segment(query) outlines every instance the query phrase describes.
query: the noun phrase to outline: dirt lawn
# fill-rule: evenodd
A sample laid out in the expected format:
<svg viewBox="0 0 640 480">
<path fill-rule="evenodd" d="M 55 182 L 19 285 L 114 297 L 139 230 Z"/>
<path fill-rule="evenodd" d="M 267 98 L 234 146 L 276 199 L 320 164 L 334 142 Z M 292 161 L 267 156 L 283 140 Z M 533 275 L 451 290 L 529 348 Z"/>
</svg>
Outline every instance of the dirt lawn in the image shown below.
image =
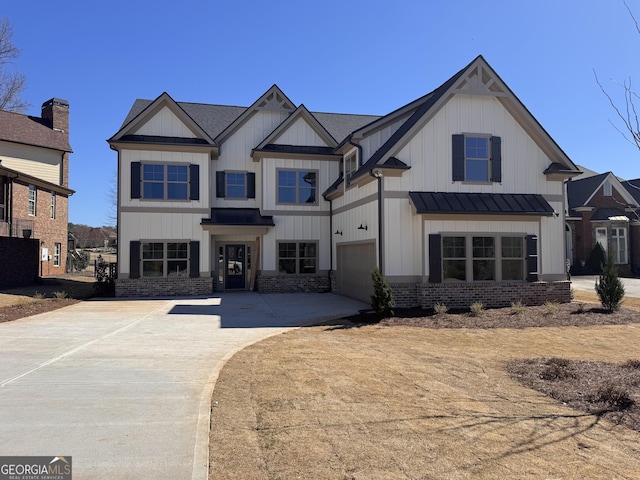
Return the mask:
<svg viewBox="0 0 640 480">
<path fill-rule="evenodd" d="M 446 479 L 546 478 L 563 479 L 640 479 L 640 433 L 568 407 L 511 379 L 505 368 L 507 361 L 519 358 L 547 357 L 618 362 L 640 357 L 640 322 L 623 325 L 480 329 L 369 325 L 351 328 L 347 325 L 302 328 L 264 340 L 234 355 L 221 371 L 212 399 L 210 479 L 406 479 L 423 478 Z M 577 300 L 586 301 L 577 291 Z"/>
</svg>

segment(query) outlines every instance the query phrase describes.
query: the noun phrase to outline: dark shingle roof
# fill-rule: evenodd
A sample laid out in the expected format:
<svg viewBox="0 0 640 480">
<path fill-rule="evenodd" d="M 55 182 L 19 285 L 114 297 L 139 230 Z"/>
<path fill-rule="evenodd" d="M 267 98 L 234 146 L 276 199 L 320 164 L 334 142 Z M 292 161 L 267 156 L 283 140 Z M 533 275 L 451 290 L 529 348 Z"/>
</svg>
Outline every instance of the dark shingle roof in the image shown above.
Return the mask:
<svg viewBox="0 0 640 480">
<path fill-rule="evenodd" d="M 415 207 L 418 214 L 434 214 L 438 213 L 457 214 L 490 214 L 513 215 L 540 215 L 549 216 L 554 214 L 554 210 L 542 196 L 537 194 L 504 194 L 482 193 L 409 192 L 410 198 Z"/>
<path fill-rule="evenodd" d="M 333 147 L 309 146 L 290 145 L 278 144 L 267 144 L 261 149 L 255 151 L 278 152 L 290 153 L 299 154 L 310 154 L 329 155 L 333 154 Z"/>
<path fill-rule="evenodd" d="M 42 118 L 4 111 L 0 111 L 0 140 L 17 143 L 42 147 L 67 152 L 72 152 L 68 138 L 68 132 L 62 132 L 54 130 L 45 124 Z"/>
<path fill-rule="evenodd" d="M 591 197 L 594 192 L 609 174 L 610 172 L 605 173 L 581 179 L 573 180 L 567 182 L 567 192 L 569 209 L 572 210 L 578 207 L 584 206 L 587 200 Z"/>
<path fill-rule="evenodd" d="M 625 188 L 633 197 L 640 205 L 640 179 L 632 179 L 634 180 L 629 180 L 621 183 Z"/>
<path fill-rule="evenodd" d="M 182 102 L 176 102 L 211 138 L 216 138 L 243 113 L 247 110 L 248 107 L 218 105 Z M 338 142 L 359 128 L 379 118 L 378 116 L 311 112 L 318 121 Z M 131 121 L 154 101 L 138 98 L 134 103 L 123 123 L 121 129 Z"/>
</svg>

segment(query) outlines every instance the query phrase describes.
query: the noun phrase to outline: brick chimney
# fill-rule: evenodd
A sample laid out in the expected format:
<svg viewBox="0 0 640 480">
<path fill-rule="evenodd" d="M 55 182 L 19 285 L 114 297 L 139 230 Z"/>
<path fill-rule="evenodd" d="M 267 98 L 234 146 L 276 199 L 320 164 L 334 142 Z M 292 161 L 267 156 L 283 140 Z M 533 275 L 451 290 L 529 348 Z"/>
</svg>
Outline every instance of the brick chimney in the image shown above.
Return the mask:
<svg viewBox="0 0 640 480">
<path fill-rule="evenodd" d="M 52 98 L 42 104 L 42 118 L 47 125 L 54 130 L 61 131 L 68 135 L 69 131 L 69 104 L 67 100 L 56 98 Z"/>
</svg>

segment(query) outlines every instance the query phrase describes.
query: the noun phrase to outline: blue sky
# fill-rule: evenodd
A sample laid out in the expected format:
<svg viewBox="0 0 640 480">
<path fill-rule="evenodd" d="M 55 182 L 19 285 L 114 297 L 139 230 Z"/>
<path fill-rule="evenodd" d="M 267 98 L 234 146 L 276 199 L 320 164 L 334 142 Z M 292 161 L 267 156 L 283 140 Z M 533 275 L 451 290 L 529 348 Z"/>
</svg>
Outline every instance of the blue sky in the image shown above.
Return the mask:
<svg viewBox="0 0 640 480">
<path fill-rule="evenodd" d="M 630 78 L 640 83 L 639 36 L 622 0 L 538 0 L 534 2 L 475 0 L 385 0 L 262 1 L 254 0 L 109 1 L 65 0 L 61 1 L 1 0 L 0 17 L 7 17 L 14 28 L 13 42 L 23 51 L 14 67 L 27 75 L 27 87 L 23 97 L 32 106 L 26 113 L 39 116 L 42 102 L 56 96 L 70 101 L 71 162 L 70 187 L 77 191 L 70 200 L 69 221 L 97 226 L 107 224 L 111 207 L 107 193 L 114 181 L 117 157 L 105 141 L 117 131 L 136 97 L 153 99 L 165 91 L 178 101 L 248 106 L 275 82 L 296 105 L 303 103 L 312 111 L 383 115 L 434 89 L 481 53 L 573 161 L 598 172 L 611 171 L 624 178 L 640 178 L 640 152 L 626 141 L 609 122 L 618 120 L 594 79 L 594 71 L 618 103 L 623 104 L 622 93 L 615 83 Z M 640 0 L 626 1 L 640 21 Z"/>
</svg>

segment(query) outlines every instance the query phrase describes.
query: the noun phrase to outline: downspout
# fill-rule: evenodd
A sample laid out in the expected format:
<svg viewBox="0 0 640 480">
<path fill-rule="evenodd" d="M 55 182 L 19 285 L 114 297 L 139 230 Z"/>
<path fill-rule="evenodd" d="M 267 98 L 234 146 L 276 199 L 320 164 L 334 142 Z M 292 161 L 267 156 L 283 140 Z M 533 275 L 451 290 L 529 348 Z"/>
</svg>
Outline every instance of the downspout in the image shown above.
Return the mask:
<svg viewBox="0 0 640 480">
<path fill-rule="evenodd" d="M 378 187 L 378 255 L 379 263 L 378 267 L 381 273 L 384 275 L 383 242 L 383 197 L 382 199 L 383 186 L 382 184 L 383 176 L 382 172 L 378 169 L 374 169 L 369 172 L 371 176 L 377 179 Z"/>
<path fill-rule="evenodd" d="M 333 215 L 332 200 L 326 199 L 329 203 L 330 211 L 330 221 L 329 236 L 330 258 L 330 267 L 328 273 L 328 293 L 332 293 L 331 280 L 332 282 L 333 262 Z"/>
</svg>

